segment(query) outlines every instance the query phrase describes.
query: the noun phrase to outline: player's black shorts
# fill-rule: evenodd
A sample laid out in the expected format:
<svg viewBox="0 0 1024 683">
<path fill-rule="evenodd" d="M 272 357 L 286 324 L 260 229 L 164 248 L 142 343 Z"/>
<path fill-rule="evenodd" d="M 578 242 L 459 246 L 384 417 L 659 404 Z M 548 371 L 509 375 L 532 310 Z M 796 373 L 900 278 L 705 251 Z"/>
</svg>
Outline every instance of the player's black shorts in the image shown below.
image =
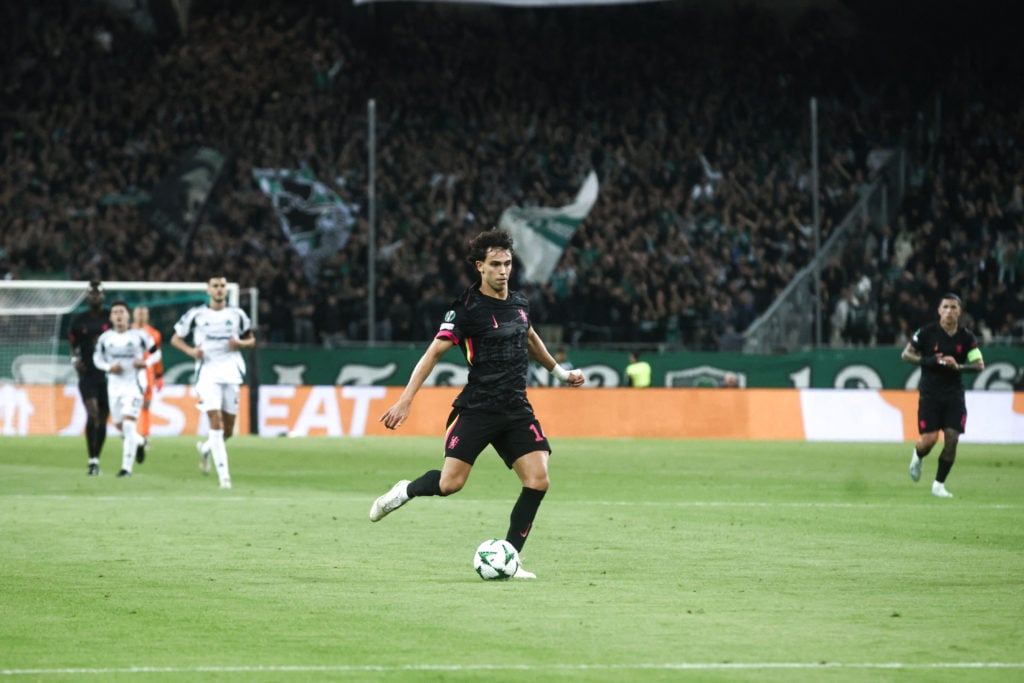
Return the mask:
<svg viewBox="0 0 1024 683">
<path fill-rule="evenodd" d="M 964 395 L 942 398 L 926 397 L 922 395 L 919 399 L 918 412 L 918 423 L 919 433 L 926 433 L 938 431 L 942 429 L 954 429 L 961 433 L 965 432 L 967 413 Z"/>
<path fill-rule="evenodd" d="M 91 398 L 97 399 L 101 408 L 108 408 L 107 380 L 104 372 L 97 370 L 88 370 L 79 375 L 79 381 L 78 385 L 83 404 Z"/>
<path fill-rule="evenodd" d="M 536 451 L 551 452 L 551 448 L 536 417 L 528 414 L 507 415 L 498 413 L 471 411 L 467 412 L 456 408 L 448 416 L 445 440 L 445 457 L 452 457 L 472 465 L 488 444 L 492 444 L 508 468 L 512 468 L 513 462 L 523 455 Z"/>
</svg>

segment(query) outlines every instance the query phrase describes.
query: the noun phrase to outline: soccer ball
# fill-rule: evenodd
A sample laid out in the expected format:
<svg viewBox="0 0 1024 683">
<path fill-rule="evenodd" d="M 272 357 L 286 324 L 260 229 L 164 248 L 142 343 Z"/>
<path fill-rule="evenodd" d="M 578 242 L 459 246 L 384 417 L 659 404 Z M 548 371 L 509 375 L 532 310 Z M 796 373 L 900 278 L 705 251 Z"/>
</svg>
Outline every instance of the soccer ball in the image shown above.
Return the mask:
<svg viewBox="0 0 1024 683">
<path fill-rule="evenodd" d="M 502 580 L 511 578 L 519 568 L 520 562 L 518 552 L 510 543 L 503 539 L 490 539 L 480 544 L 474 555 L 474 567 L 477 574 L 484 580 Z"/>
</svg>

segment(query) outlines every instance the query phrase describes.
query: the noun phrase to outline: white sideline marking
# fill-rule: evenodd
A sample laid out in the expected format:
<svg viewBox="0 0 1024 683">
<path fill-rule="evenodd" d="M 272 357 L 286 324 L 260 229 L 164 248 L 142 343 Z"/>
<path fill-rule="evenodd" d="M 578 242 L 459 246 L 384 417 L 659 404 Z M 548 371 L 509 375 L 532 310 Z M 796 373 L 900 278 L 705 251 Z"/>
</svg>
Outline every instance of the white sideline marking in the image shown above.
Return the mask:
<svg viewBox="0 0 1024 683">
<path fill-rule="evenodd" d="M 816 508 L 859 509 L 880 508 L 884 509 L 899 508 L 919 508 L 920 504 L 907 502 L 901 503 L 850 503 L 821 501 L 817 502 L 766 502 L 744 501 L 582 501 L 571 501 L 577 504 L 590 504 L 606 506 L 642 506 L 665 507 L 741 507 Z M 979 504 L 971 507 L 979 509 L 1015 509 L 1022 506 L 1014 504 Z"/>
<path fill-rule="evenodd" d="M 386 672 L 426 672 L 521 671 L 534 672 L 557 671 L 629 671 L 652 670 L 774 670 L 782 669 L 801 670 L 841 669 L 949 669 L 1024 669 L 1024 662 L 936 662 L 914 663 L 892 662 L 702 662 L 612 664 L 492 665 L 409 665 L 387 666 L 382 665 L 290 666 L 221 666 L 92 668 L 6 669 L 0 670 L 0 675 L 9 676 L 72 675 L 148 674 L 155 673 L 187 674 L 206 673 L 237 673 Z"/>
</svg>

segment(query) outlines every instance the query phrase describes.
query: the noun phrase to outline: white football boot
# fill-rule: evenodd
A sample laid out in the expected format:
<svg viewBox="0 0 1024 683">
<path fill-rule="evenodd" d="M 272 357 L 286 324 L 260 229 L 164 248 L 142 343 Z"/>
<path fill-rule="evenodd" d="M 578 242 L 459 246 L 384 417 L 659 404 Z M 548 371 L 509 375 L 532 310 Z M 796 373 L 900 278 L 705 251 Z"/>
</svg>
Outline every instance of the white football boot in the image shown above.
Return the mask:
<svg viewBox="0 0 1024 683">
<path fill-rule="evenodd" d="M 520 562 L 520 564 L 516 571 L 511 578 L 516 579 L 536 579 L 536 574 L 525 570 Z"/>
<path fill-rule="evenodd" d="M 196 444 L 196 448 L 200 455 L 199 467 L 203 475 L 209 475 L 211 470 L 210 461 L 210 453 L 208 448 L 206 448 L 206 442 L 202 441 L 198 441 Z"/>
<path fill-rule="evenodd" d="M 932 486 L 932 490 L 931 492 L 933 496 L 944 498 L 952 498 L 953 494 L 947 490 L 942 482 L 935 481 Z"/>
<path fill-rule="evenodd" d="M 919 457 L 915 448 L 910 462 L 909 469 L 910 478 L 915 482 L 919 481 L 921 474 L 922 459 Z"/>
<path fill-rule="evenodd" d="M 411 482 L 408 480 L 401 480 L 394 485 L 390 490 L 376 499 L 373 504 L 369 513 L 369 517 L 372 522 L 376 522 L 403 505 L 410 499 L 407 493 L 407 487 Z"/>
</svg>

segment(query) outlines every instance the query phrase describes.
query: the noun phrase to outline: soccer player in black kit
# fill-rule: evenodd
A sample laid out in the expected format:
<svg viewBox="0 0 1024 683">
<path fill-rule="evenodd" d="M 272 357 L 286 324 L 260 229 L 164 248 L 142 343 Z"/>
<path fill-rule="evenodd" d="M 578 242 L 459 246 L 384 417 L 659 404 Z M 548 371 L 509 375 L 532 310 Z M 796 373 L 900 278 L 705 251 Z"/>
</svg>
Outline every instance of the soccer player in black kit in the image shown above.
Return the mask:
<svg viewBox="0 0 1024 683">
<path fill-rule="evenodd" d="M 556 362 L 531 324 L 528 298 L 507 288 L 512 268 L 513 240 L 506 231 L 493 229 L 478 234 L 469 244 L 468 258 L 480 275 L 480 281 L 458 297 L 446 314 L 434 339 L 415 367 L 399 400 L 379 418 L 389 430 L 399 427 L 409 415 L 414 397 L 442 356 L 455 345 L 459 345 L 469 367 L 468 383 L 455 400 L 446 424 L 443 469 L 429 471 L 413 481 L 401 480 L 372 504 L 370 520 L 376 522 L 414 497 L 451 495 L 462 489 L 479 454 L 490 444 L 522 483 L 521 493 L 512 510 L 506 540 L 519 551 L 523 548 L 542 500 L 549 487 L 548 462 L 551 448 L 525 394 L 529 364 L 532 358 L 561 381 L 576 388 L 585 382 L 581 371 L 564 369 Z M 537 578 L 520 566 L 514 578 Z"/>
<path fill-rule="evenodd" d="M 919 481 L 921 474 L 921 461 L 934 448 L 942 429 L 944 441 L 932 490 L 933 495 L 949 499 L 953 495 L 945 489 L 945 481 L 954 463 L 959 436 L 965 431 L 967 415 L 962 374 L 984 370 L 984 362 L 974 334 L 959 324 L 962 307 L 961 299 L 955 294 L 947 293 L 942 298 L 938 309 L 939 319 L 918 329 L 901 354 L 902 360 L 922 367 L 919 388 L 918 423 L 920 435 L 916 443 L 909 469 L 912 481 Z"/>
<path fill-rule="evenodd" d="M 97 369 L 93 363 L 93 354 L 98 336 L 111 327 L 109 312 L 104 306 L 105 296 L 99 280 L 92 280 L 86 296 L 89 308 L 74 318 L 69 329 L 69 337 L 73 364 L 78 374 L 80 395 L 87 413 L 87 421 L 85 431 L 88 453 L 88 476 L 100 475 L 99 462 L 106 435 L 106 427 L 109 414 L 106 373 Z"/>
</svg>

